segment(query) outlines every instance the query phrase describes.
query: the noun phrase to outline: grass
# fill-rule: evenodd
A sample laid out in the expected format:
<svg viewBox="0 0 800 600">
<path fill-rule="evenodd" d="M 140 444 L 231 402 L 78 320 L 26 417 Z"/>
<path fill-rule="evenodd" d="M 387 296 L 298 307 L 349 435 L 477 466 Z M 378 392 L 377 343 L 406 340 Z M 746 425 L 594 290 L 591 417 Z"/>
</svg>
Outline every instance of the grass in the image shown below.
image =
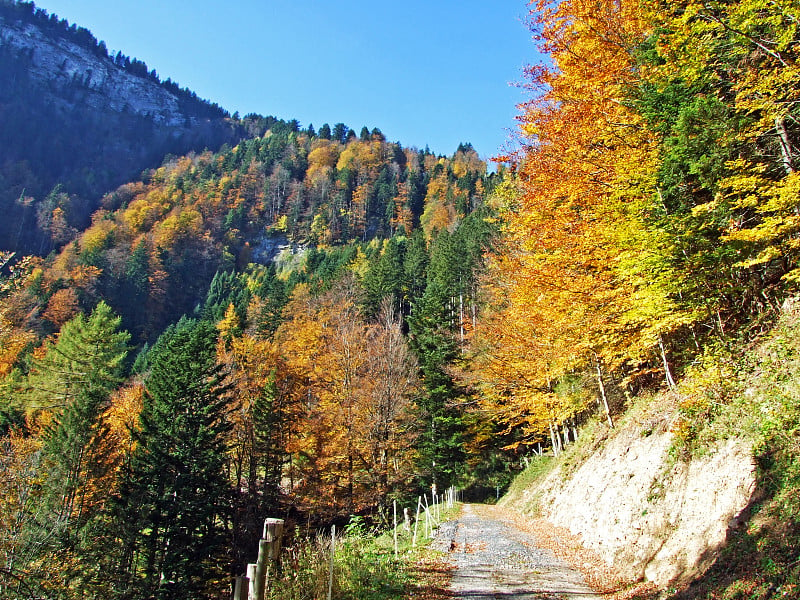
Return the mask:
<svg viewBox="0 0 800 600">
<path fill-rule="evenodd" d="M 427 546 L 432 539 L 425 536 L 424 518 L 420 517 L 417 541 L 413 546 L 413 524 L 410 532 L 399 526 L 397 531 L 398 539 L 397 556 L 394 551 L 394 531 L 380 533 L 370 529 L 360 520 L 354 517 L 341 535 L 337 534 L 334 559 L 332 597 L 337 600 L 389 600 L 415 598 L 432 600 L 446 597 L 447 568 Z M 327 599 L 330 563 L 330 535 L 318 535 L 312 538 L 297 538 L 286 547 L 283 553 L 281 575 L 271 582 L 267 598 L 271 600 L 322 600 Z M 441 510 L 442 521 L 453 518 L 459 509 L 457 504 L 453 509 Z"/>
<path fill-rule="evenodd" d="M 500 502 L 504 505 L 512 504 L 519 509 L 529 513 L 538 513 L 538 498 L 536 494 L 526 499 L 528 492 L 549 474 L 557 463 L 552 456 L 547 455 L 533 456 L 529 465 L 514 478 Z"/>
</svg>

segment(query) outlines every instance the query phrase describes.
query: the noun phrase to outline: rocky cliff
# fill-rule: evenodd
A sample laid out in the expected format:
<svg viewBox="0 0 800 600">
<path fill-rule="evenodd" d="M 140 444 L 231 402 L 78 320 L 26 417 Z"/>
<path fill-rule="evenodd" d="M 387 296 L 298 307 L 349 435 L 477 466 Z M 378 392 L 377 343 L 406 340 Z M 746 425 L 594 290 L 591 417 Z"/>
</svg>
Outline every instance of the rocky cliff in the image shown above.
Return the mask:
<svg viewBox="0 0 800 600">
<path fill-rule="evenodd" d="M 595 551 L 625 579 L 650 581 L 661 587 L 674 583 L 687 583 L 702 573 L 713 563 L 730 530 L 740 525 L 738 517 L 751 501 L 756 487 L 755 469 L 750 445 L 742 440 L 731 439 L 712 448 L 702 456 L 689 461 L 675 459 L 670 451 L 672 444 L 671 424 L 673 409 L 653 406 L 630 416 L 612 431 L 601 425 L 585 435 L 592 437 L 584 457 L 561 463 L 532 488 L 514 490 L 502 500 L 502 504 L 529 513 L 536 513 L 579 536 L 585 546 Z"/>
<path fill-rule="evenodd" d="M 52 211 L 59 207 L 68 227 L 83 228 L 104 193 L 137 176 L 142 170 L 159 165 L 165 155 L 219 148 L 223 143 L 236 143 L 244 133 L 220 108 L 169 82 L 161 82 L 143 63 L 123 57 L 109 57 L 104 45 L 97 42 L 91 33 L 48 16 L 42 11 L 25 11 L 23 6 L 4 2 L 0 4 L 0 208 L 6 217 L 0 224 L 0 249 L 45 253 L 65 239 L 63 229 L 53 232 Z M 62 184 L 65 195 L 48 197 L 55 184 Z"/>
<path fill-rule="evenodd" d="M 134 115 L 151 119 L 156 126 L 165 126 L 179 129 L 190 128 L 199 124 L 199 118 L 180 111 L 177 97 L 151 80 L 125 71 L 108 59 L 102 59 L 85 48 L 65 39 L 48 36 L 39 28 L 31 24 L 9 22 L 0 17 L 0 48 L 26 62 L 31 83 L 40 86 L 48 95 L 53 107 L 65 113 L 74 110 L 80 105 L 80 109 Z"/>
</svg>

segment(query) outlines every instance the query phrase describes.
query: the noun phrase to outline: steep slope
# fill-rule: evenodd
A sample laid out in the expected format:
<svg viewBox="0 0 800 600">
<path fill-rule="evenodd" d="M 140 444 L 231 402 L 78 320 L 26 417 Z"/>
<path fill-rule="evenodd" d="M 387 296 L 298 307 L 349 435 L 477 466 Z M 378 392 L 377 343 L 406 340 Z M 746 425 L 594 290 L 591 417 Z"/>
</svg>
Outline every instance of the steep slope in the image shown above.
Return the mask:
<svg viewBox="0 0 800 600">
<path fill-rule="evenodd" d="M 4 2 L 0 2 L 0 185 L 0 208 L 6 217 L 0 224 L 0 249 L 44 254 L 70 237 L 62 229 L 85 227 L 102 194 L 139 174 L 144 168 L 156 166 L 167 153 L 180 154 L 239 140 L 242 130 L 217 106 L 204 101 L 167 80 L 163 82 L 143 63 L 120 55 L 109 57 L 105 45 L 88 32 L 33 7 L 32 3 Z M 50 192 L 57 183 L 63 184 L 62 194 Z"/>
<path fill-rule="evenodd" d="M 533 467 L 544 474 L 534 478 L 533 471 L 515 481 L 501 503 L 524 512 L 538 514 L 578 535 L 582 542 L 628 579 L 651 581 L 662 589 L 677 585 L 679 598 L 751 597 L 766 598 L 792 597 L 798 590 L 797 495 L 799 466 L 798 437 L 800 387 L 798 383 L 800 312 L 796 301 L 786 301 L 775 328 L 745 348 L 708 351 L 675 390 L 641 400 L 611 430 L 602 422 L 586 429 L 575 444 L 558 459 L 542 459 Z"/>
<path fill-rule="evenodd" d="M 77 309 L 89 309 L 102 297 L 123 316 L 125 326 L 140 341 L 155 339 L 165 325 L 190 312 L 203 300 L 217 270 L 242 270 L 251 262 L 268 263 L 280 246 L 328 246 L 388 237 L 420 228 L 430 237 L 436 231 L 451 230 L 458 221 L 483 203 L 485 193 L 499 176 L 486 174 L 486 167 L 471 147 L 465 145 L 449 159 L 388 143 L 377 130 L 362 137 L 348 136 L 346 126 L 337 140 L 298 130 L 296 123 L 257 118 L 252 127 L 269 127 L 263 136 L 252 138 L 214 155 L 210 152 L 168 160 L 160 168 L 146 172 L 142 179 L 123 185 L 102 199 L 102 208 L 93 215 L 91 225 L 45 264 L 28 289 L 28 300 L 19 300 L 24 309 L 15 312 L 23 322 L 40 313 L 57 326 L 72 316 Z M 48 326 L 39 320 L 33 327 Z"/>
<path fill-rule="evenodd" d="M 740 440 L 731 440 L 714 448 L 706 455 L 690 462 L 674 461 L 669 457 L 674 435 L 668 429 L 671 416 L 667 410 L 634 416 L 615 431 L 602 431 L 604 439 L 593 454 L 573 470 L 561 465 L 533 489 L 522 490 L 506 497 L 502 503 L 529 511 L 537 506 L 548 520 L 580 536 L 584 545 L 594 550 L 628 580 L 645 579 L 661 586 L 677 581 L 686 583 L 709 568 L 723 544 L 730 526 L 736 526 L 736 518 L 748 504 L 755 488 L 754 463 L 747 444 Z"/>
</svg>

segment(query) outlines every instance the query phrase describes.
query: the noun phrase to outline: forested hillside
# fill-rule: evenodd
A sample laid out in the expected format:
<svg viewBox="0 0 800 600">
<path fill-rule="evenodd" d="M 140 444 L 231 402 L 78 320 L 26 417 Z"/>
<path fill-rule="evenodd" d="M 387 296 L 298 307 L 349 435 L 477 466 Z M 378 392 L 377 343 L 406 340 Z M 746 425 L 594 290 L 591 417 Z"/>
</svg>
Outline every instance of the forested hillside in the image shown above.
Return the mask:
<svg viewBox="0 0 800 600">
<path fill-rule="evenodd" d="M 759 337 L 770 331 L 784 301 L 797 293 L 800 192 L 799 9 L 793 1 L 698 2 L 539 0 L 530 7 L 530 28 L 548 60 L 527 70 L 531 100 L 519 109 L 524 146 L 491 174 L 468 143 L 448 157 L 389 142 L 379 129 L 300 125 L 297 121 L 250 115 L 231 124 L 217 108 L 162 83 L 180 102 L 247 135 L 218 149 L 164 156 L 137 177 L 95 156 L 106 172 L 56 169 L 38 154 L 4 161 L 2 190 L 18 215 L 0 257 L 0 405 L 3 460 L 0 482 L 0 598 L 214 598 L 228 595 L 230 580 L 252 562 L 265 516 L 280 516 L 312 528 L 358 516 L 376 524 L 388 524 L 391 504 L 455 484 L 480 499 L 506 485 L 534 449 L 558 455 L 591 418 L 609 428 L 640 397 L 666 390 L 677 407 L 673 455 L 679 461 L 731 430 L 718 427 L 746 386 L 729 385 Z M 797 452 L 795 432 L 797 411 L 785 410 L 752 426 L 762 432 L 764 496 L 781 500 L 764 522 L 785 521 L 782 536 L 753 532 L 752 546 L 775 550 L 769 578 L 753 584 L 774 591 L 797 570 Z M 89 32 L 69 27 L 24 3 L 3 3 L 1 16 L 97 54 L 125 73 L 159 82 L 134 60 L 110 58 Z M 104 192 L 85 227 L 71 207 L 88 206 L 65 172 L 84 174 Z M 12 51 L 3 37 L 0 63 L 30 83 L 31 53 Z M 29 198 L 29 178 L 46 195 Z M 96 135 L 115 144 L 115 136 L 101 128 Z M 53 145 L 56 162 L 66 152 Z"/>
<path fill-rule="evenodd" d="M 504 438 L 463 409 L 470 396 L 452 373 L 477 319 L 479 278 L 494 229 L 487 197 L 503 176 L 489 173 L 468 143 L 448 159 L 387 142 L 377 128 L 356 133 L 342 124 L 300 130 L 297 123 L 250 116 L 244 121 L 257 135 L 230 149 L 176 158 L 106 195 L 89 228 L 48 258 L 5 256 L 2 315 L 2 416 L 7 437 L 11 492 L 2 512 L 17 523 L 2 542 L 5 561 L 53 594 L 70 595 L 79 580 L 82 593 L 141 597 L 158 588 L 158 574 L 168 571 L 181 578 L 176 594 L 197 594 L 228 573 L 242 571 L 258 541 L 264 514 L 278 514 L 318 525 L 356 513 L 384 523 L 391 499 L 406 499 L 422 488 L 480 481 L 479 490 L 494 482 L 481 459 L 509 460 L 500 449 Z"/>
<path fill-rule="evenodd" d="M 246 132 L 221 108 L 200 98 L 168 79 L 163 80 L 143 62 L 118 53 L 109 57 L 107 46 L 86 29 L 67 22 L 29 2 L 1 1 L 0 6 L 0 153 L 0 209 L 5 217 L 0 222 L 0 249 L 43 255 L 71 240 L 73 230 L 86 228 L 102 194 L 140 174 L 142 170 L 159 165 L 167 153 L 182 154 L 237 142 Z"/>
</svg>

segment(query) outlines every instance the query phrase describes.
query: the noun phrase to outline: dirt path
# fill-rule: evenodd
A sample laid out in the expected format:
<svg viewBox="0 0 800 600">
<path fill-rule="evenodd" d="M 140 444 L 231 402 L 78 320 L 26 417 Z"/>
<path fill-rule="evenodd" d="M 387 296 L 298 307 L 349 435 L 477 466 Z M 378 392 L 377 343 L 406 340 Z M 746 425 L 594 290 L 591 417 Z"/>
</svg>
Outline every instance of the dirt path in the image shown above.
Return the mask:
<svg viewBox="0 0 800 600">
<path fill-rule="evenodd" d="M 550 550 L 535 547 L 531 536 L 488 507 L 477 505 L 465 505 L 458 519 L 444 524 L 440 527 L 435 544 L 438 549 L 449 552 L 448 557 L 454 567 L 450 587 L 452 597 L 473 600 L 600 600 L 602 596 L 592 591 L 586 584 L 582 575 L 553 554 Z"/>
</svg>

